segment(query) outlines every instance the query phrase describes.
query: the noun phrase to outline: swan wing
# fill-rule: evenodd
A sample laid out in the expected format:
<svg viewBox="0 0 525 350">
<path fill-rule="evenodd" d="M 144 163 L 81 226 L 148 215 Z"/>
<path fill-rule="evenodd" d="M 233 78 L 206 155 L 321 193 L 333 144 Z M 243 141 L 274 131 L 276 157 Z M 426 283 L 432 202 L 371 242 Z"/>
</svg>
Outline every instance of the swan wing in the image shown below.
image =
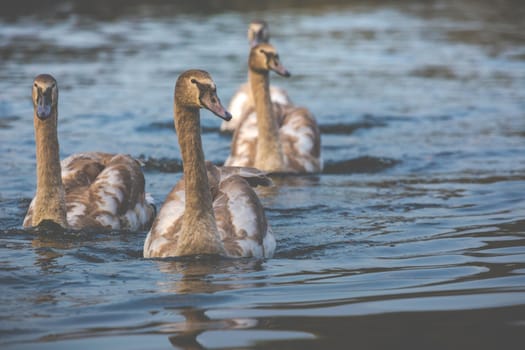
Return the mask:
<svg viewBox="0 0 525 350">
<path fill-rule="evenodd" d="M 34 197 L 31 201 L 29 206 L 25 217 L 23 221 L 23 227 L 31 227 L 32 225 L 32 218 L 34 209 L 34 205 L 36 197 Z"/>
<path fill-rule="evenodd" d="M 225 180 L 231 176 L 239 176 L 248 182 L 251 187 L 264 186 L 268 186 L 272 185 L 272 180 L 267 175 L 267 173 L 255 168 L 247 167 L 224 166 L 219 168 L 220 172 L 221 181 Z"/>
<path fill-rule="evenodd" d="M 319 128 L 314 117 L 306 108 L 298 107 L 284 106 L 281 114 L 281 126 L 279 132 L 280 139 L 283 149 L 283 153 L 286 159 L 286 162 L 291 171 L 298 172 L 318 172 L 322 170 L 323 166 L 321 155 L 321 145 Z"/>
<path fill-rule="evenodd" d="M 92 152 L 93 153 L 84 153 L 68 157 L 62 163 L 62 176 L 66 193 L 67 212 L 68 222 L 72 228 L 93 227 L 132 230 L 137 230 L 149 227 L 155 214 L 152 197 L 145 193 L 145 181 L 140 164 L 133 158 L 127 155 Z"/>
<path fill-rule="evenodd" d="M 270 88 L 270 98 L 273 104 L 274 103 L 275 103 L 283 105 L 292 105 L 292 102 L 288 94 L 285 89 L 280 87 L 271 85 Z"/>
<path fill-rule="evenodd" d="M 246 174 L 253 170 L 235 169 L 239 174 L 230 174 L 220 181 L 218 190 L 214 199 L 213 205 L 217 226 L 225 249 L 228 255 L 236 257 L 247 257 L 268 258 L 272 256 L 275 250 L 276 242 L 272 231 L 268 223 L 265 215 L 264 208 L 257 195 L 249 183 L 241 174 Z M 233 169 L 220 169 L 227 173 Z M 255 178 L 251 176 L 248 178 Z"/>
<path fill-rule="evenodd" d="M 224 164 L 226 166 L 253 167 L 255 159 L 257 148 L 258 129 L 257 126 L 257 117 L 253 107 L 240 118 L 241 122 L 239 126 L 235 131 L 232 139 L 230 156 L 229 155 Z"/>
<path fill-rule="evenodd" d="M 223 121 L 219 129 L 223 132 L 234 132 L 239 126 L 250 110 L 253 110 L 254 106 L 253 100 L 250 95 L 251 91 L 248 82 L 241 85 L 232 98 L 228 106 L 228 111 L 232 114 L 233 118 L 229 122 Z M 290 98 L 285 89 L 277 86 L 270 86 L 270 98 L 273 103 L 284 105 L 291 105 L 292 103 Z"/>
<path fill-rule="evenodd" d="M 273 103 L 274 115 L 279 127 L 279 137 L 283 150 L 283 154 L 288 168 L 287 171 L 294 172 L 317 172 L 322 171 L 323 165 L 321 154 L 321 144 L 319 128 L 314 116 L 305 108 Z M 225 163 L 225 166 L 230 166 L 253 167 L 256 158 L 258 133 L 256 112 L 252 108 L 243 119 L 232 140 L 231 152 Z"/>
<path fill-rule="evenodd" d="M 103 171 L 108 161 L 112 158 L 112 154 L 100 152 L 87 152 L 83 153 L 79 153 L 71 155 L 61 161 L 61 170 L 62 180 L 66 193 L 75 188 L 87 186 L 94 182 L 99 175 L 101 171 Z"/>
<path fill-rule="evenodd" d="M 167 197 L 152 225 L 151 230 L 149 231 L 145 240 L 143 253 L 145 258 L 154 257 L 165 257 L 172 256 L 176 248 L 182 226 L 182 220 L 185 208 L 185 196 L 184 181 L 182 178 L 173 188 Z"/>
</svg>

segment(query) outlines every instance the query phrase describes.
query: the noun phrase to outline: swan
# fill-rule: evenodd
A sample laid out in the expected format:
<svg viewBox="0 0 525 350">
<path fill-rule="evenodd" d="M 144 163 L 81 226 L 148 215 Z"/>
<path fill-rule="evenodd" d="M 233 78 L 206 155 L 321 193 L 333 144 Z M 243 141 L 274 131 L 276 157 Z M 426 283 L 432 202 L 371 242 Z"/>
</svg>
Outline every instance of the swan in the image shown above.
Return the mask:
<svg viewBox="0 0 525 350">
<path fill-rule="evenodd" d="M 180 256 L 202 254 L 211 254 L 229 257 L 244 257 L 267 258 L 272 257 L 276 244 L 275 239 L 266 219 L 264 209 L 252 186 L 271 184 L 271 180 L 257 169 L 240 167 L 218 167 L 209 162 L 205 162 L 200 133 L 200 108 L 205 108 L 225 120 L 231 120 L 231 114 L 225 110 L 216 94 L 216 86 L 209 73 L 201 70 L 189 70 L 180 75 L 175 85 L 174 102 L 174 120 L 183 162 L 183 177 L 173 188 L 167 197 L 145 240 L 143 253 L 145 258 Z"/>
<path fill-rule="evenodd" d="M 251 93 L 250 84 L 247 82 L 240 86 L 230 101 L 228 108 L 233 117 L 231 121 L 227 122 L 223 121 L 220 127 L 220 132 L 234 132 L 240 123 L 242 118 L 246 113 L 254 104 Z M 254 20 L 249 24 L 248 33 L 248 40 L 251 48 L 260 43 L 268 43 L 270 38 L 268 24 L 262 20 Z M 275 86 L 270 86 L 270 94 L 272 102 L 285 105 L 292 104 L 290 98 L 285 89 Z"/>
<path fill-rule="evenodd" d="M 245 166 L 254 167 L 269 173 L 314 173 L 322 171 L 323 165 L 321 154 L 321 144 L 319 127 L 313 115 L 306 108 L 272 103 L 269 92 L 269 70 L 273 71 L 282 76 L 287 77 L 291 75 L 281 63 L 276 49 L 268 43 L 262 43 L 251 49 L 249 60 L 249 80 L 256 105 L 241 122 L 232 139 L 231 152 L 225 163 L 226 166 Z"/>
<path fill-rule="evenodd" d="M 156 212 L 151 196 L 145 193 L 145 180 L 139 162 L 127 155 L 91 152 L 72 155 L 60 162 L 59 157 L 59 146 L 57 132 L 58 102 L 58 86 L 55 78 L 47 74 L 41 74 L 34 79 L 32 90 L 32 97 L 34 109 L 34 123 L 36 150 L 37 178 L 36 194 L 29 207 L 23 223 L 23 227 L 35 227 L 45 223 L 58 225 L 63 228 L 78 229 L 86 228 L 134 230 L 148 229 Z"/>
</svg>

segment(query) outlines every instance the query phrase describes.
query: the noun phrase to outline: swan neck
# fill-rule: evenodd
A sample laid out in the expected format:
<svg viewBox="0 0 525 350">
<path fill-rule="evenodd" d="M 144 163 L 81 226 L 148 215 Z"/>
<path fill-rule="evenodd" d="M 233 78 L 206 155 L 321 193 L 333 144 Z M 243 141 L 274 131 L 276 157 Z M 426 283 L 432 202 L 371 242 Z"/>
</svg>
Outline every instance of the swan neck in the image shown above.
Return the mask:
<svg viewBox="0 0 525 350">
<path fill-rule="evenodd" d="M 219 249 L 222 245 L 218 237 L 218 232 L 213 211 L 211 192 L 209 186 L 204 154 L 202 146 L 200 124 L 200 114 L 198 108 L 191 108 L 180 106 L 175 103 L 175 125 L 182 157 L 185 186 L 185 209 L 180 240 L 177 249 L 177 255 L 202 254 L 216 254 L 223 251 Z"/>
<path fill-rule="evenodd" d="M 52 111 L 52 116 L 45 120 L 40 120 L 35 113 L 34 120 L 36 151 L 37 177 L 37 189 L 32 222 L 32 226 L 38 226 L 43 220 L 48 220 L 56 223 L 65 228 L 67 227 L 65 194 L 61 176 L 61 169 L 59 155 L 59 145 L 57 131 L 57 107 L 55 106 Z"/>
<path fill-rule="evenodd" d="M 257 152 L 255 162 L 255 167 L 267 171 L 281 171 L 284 167 L 283 153 L 279 137 L 279 129 L 273 109 L 270 95 L 269 80 L 269 71 L 259 72 L 250 69 L 249 74 L 250 85 L 255 106 L 255 110 L 257 117 L 258 136 L 257 145 Z"/>
</svg>

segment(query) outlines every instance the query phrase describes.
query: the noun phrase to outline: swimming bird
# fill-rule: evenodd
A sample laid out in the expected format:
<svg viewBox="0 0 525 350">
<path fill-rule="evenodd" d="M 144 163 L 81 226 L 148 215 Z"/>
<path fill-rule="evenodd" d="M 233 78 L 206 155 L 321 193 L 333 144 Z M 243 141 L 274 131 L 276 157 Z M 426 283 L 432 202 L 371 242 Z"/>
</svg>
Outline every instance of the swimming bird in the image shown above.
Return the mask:
<svg viewBox="0 0 525 350">
<path fill-rule="evenodd" d="M 58 83 L 51 75 L 41 74 L 34 79 L 32 90 L 32 97 L 34 109 L 34 124 L 36 148 L 37 178 L 36 194 L 29 207 L 23 223 L 23 227 L 34 227 L 46 223 L 56 224 L 63 228 L 78 229 L 88 228 L 134 230 L 148 229 L 153 220 L 155 209 L 152 197 L 145 193 L 145 182 L 140 163 L 128 155 L 97 152 L 74 154 L 59 162 L 59 145 L 57 133 L 58 103 Z"/>
<path fill-rule="evenodd" d="M 251 48 L 249 60 L 249 80 L 254 98 L 255 106 L 241 122 L 232 139 L 231 152 L 225 163 L 228 166 L 245 166 L 254 167 L 269 173 L 311 173 L 320 172 L 323 168 L 321 153 L 320 131 L 315 118 L 307 108 L 272 103 L 269 91 L 269 70 L 273 71 L 282 76 L 289 77 L 290 73 L 280 62 L 278 53 L 272 45 L 264 43 Z"/>
<path fill-rule="evenodd" d="M 183 167 L 183 177 L 173 188 L 167 197 L 145 240 L 143 253 L 146 258 L 207 254 L 211 254 L 229 257 L 244 257 L 267 258 L 272 256 L 276 246 L 276 242 L 265 215 L 264 209 L 252 186 L 271 184 L 271 180 L 263 173 L 256 169 L 240 167 L 219 167 L 205 161 L 200 132 L 200 108 L 205 108 L 224 120 L 231 120 L 231 114 L 225 110 L 216 94 L 216 85 L 208 73 L 201 70 L 190 70 L 181 74 L 176 82 L 174 96 L 174 122 L 182 157 Z"/>
<path fill-rule="evenodd" d="M 240 123 L 242 118 L 250 108 L 252 108 L 254 104 L 251 92 L 250 84 L 247 82 L 240 86 L 230 101 L 228 108 L 233 117 L 231 121 L 227 122 L 223 121 L 220 127 L 221 132 L 234 132 Z M 269 29 L 267 22 L 262 20 L 254 20 L 249 24 L 248 33 L 248 40 L 251 48 L 261 43 L 268 43 L 270 38 Z M 272 102 L 285 105 L 292 103 L 285 89 L 272 85 L 270 88 L 270 94 Z"/>
</svg>

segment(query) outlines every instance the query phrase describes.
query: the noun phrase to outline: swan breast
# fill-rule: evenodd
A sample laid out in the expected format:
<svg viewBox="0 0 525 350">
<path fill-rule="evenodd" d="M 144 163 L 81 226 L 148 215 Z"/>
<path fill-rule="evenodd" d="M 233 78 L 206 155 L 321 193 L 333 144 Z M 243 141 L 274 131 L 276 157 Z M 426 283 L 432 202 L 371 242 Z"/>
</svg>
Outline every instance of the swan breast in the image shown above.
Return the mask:
<svg viewBox="0 0 525 350">
<path fill-rule="evenodd" d="M 272 256 L 275 250 L 276 242 L 272 231 L 265 217 L 264 208 L 252 187 L 260 185 L 265 186 L 271 184 L 271 180 L 257 169 L 236 167 L 217 167 L 207 162 L 207 171 L 213 202 L 213 210 L 220 238 L 228 256 L 233 257 L 245 257 L 268 258 Z M 181 232 L 185 206 L 184 179 L 181 179 L 169 194 L 145 240 L 144 257 L 168 257 L 174 255 Z"/>
</svg>

